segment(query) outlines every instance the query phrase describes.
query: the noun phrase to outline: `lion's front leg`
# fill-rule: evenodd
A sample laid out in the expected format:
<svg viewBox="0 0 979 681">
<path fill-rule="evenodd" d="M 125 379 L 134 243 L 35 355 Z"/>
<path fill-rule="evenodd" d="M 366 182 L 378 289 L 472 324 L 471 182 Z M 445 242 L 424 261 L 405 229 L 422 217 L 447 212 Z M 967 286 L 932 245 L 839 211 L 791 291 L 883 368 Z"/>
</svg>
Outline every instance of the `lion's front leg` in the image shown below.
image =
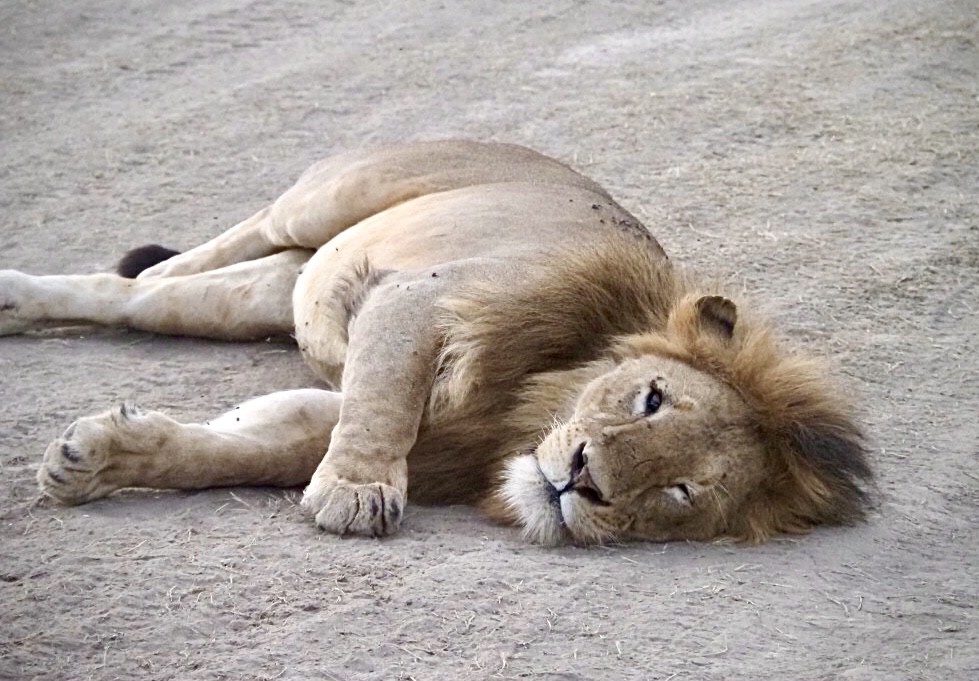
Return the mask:
<svg viewBox="0 0 979 681">
<path fill-rule="evenodd" d="M 445 278 L 414 281 L 398 276 L 375 287 L 352 324 L 343 377 L 344 401 L 330 447 L 305 492 L 303 503 L 320 528 L 333 533 L 381 536 L 395 532 L 400 524 L 407 494 L 407 457 L 414 444 L 431 389 L 436 359 L 435 301 Z M 315 353 L 319 338 L 303 324 L 296 324 L 303 331 L 299 341 L 305 351 Z"/>
<path fill-rule="evenodd" d="M 98 499 L 122 488 L 193 489 L 237 485 L 297 486 L 308 482 L 321 458 L 339 415 L 342 398 L 338 393 L 312 389 L 278 392 L 246 402 L 207 424 L 182 424 L 161 413 L 127 405 L 76 421 L 47 448 L 37 478 L 41 491 L 65 504 L 79 504 Z"/>
</svg>

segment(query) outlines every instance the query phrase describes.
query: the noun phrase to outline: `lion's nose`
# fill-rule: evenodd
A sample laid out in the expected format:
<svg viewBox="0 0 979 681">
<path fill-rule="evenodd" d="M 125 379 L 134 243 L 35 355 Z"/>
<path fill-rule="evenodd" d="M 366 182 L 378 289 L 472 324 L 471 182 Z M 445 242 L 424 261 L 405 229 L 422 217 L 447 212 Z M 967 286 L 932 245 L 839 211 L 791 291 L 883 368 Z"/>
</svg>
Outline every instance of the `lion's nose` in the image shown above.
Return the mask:
<svg viewBox="0 0 979 681">
<path fill-rule="evenodd" d="M 588 443 L 582 441 L 572 455 L 570 480 L 567 485 L 561 492 L 562 494 L 569 491 L 574 491 L 593 503 L 601 505 L 608 505 L 588 470 L 588 458 L 584 451 Z"/>
<path fill-rule="evenodd" d="M 572 455 L 571 466 L 571 475 L 570 480 L 573 485 L 576 478 L 584 471 L 587 464 L 587 458 L 584 452 L 587 442 L 581 442 Z"/>
</svg>

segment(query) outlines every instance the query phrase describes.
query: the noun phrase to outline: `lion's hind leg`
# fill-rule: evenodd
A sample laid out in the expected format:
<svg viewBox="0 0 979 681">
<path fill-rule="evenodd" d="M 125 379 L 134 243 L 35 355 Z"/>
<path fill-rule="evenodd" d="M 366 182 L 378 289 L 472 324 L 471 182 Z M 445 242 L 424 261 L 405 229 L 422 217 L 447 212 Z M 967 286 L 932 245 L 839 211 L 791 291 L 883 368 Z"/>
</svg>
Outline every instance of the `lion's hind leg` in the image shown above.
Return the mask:
<svg viewBox="0 0 979 681">
<path fill-rule="evenodd" d="M 305 249 L 291 249 L 267 257 L 200 274 L 169 278 L 129 279 L 115 274 L 55 275 L 35 276 L 11 270 L 0 271 L 0 336 L 37 330 L 56 325 L 83 323 L 125 327 L 163 334 L 244 340 L 289 333 L 294 325 L 292 306 L 293 290 L 299 274 L 312 252 Z"/>
<path fill-rule="evenodd" d="M 145 411 L 129 403 L 95 416 L 79 419 L 48 447 L 36 478 L 43 493 L 67 504 L 79 504 L 101 498 L 120 488 L 193 489 L 226 486 L 298 486 L 308 482 L 328 447 L 331 432 L 339 417 L 342 395 L 330 391 L 308 389 L 279 392 L 256 398 L 205 424 L 182 424 L 159 412 Z"/>
</svg>

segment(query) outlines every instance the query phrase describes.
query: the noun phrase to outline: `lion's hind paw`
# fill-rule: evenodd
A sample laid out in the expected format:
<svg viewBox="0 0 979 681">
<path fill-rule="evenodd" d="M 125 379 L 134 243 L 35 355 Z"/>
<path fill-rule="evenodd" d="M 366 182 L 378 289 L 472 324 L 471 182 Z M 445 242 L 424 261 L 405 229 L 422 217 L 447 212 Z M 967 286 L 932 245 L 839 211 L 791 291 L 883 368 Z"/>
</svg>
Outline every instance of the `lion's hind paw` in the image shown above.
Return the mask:
<svg viewBox="0 0 979 681">
<path fill-rule="evenodd" d="M 29 275 L 13 270 L 0 270 L 0 336 L 16 334 L 31 330 L 35 325 L 32 321 L 31 288 L 30 283 L 32 279 Z"/>
</svg>

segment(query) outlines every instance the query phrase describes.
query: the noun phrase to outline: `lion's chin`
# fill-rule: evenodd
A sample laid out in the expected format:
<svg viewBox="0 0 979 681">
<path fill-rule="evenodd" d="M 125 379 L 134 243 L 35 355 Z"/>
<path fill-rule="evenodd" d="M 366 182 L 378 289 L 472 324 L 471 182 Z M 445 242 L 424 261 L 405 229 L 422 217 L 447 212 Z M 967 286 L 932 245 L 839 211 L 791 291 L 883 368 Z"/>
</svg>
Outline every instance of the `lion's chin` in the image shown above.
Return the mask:
<svg viewBox="0 0 979 681">
<path fill-rule="evenodd" d="M 517 515 L 526 538 L 541 545 L 552 546 L 561 543 L 565 536 L 560 508 L 555 501 L 554 489 L 542 473 L 534 456 L 530 455 L 522 455 L 512 459 L 507 463 L 504 483 L 501 488 L 501 493 L 507 504 Z"/>
</svg>

